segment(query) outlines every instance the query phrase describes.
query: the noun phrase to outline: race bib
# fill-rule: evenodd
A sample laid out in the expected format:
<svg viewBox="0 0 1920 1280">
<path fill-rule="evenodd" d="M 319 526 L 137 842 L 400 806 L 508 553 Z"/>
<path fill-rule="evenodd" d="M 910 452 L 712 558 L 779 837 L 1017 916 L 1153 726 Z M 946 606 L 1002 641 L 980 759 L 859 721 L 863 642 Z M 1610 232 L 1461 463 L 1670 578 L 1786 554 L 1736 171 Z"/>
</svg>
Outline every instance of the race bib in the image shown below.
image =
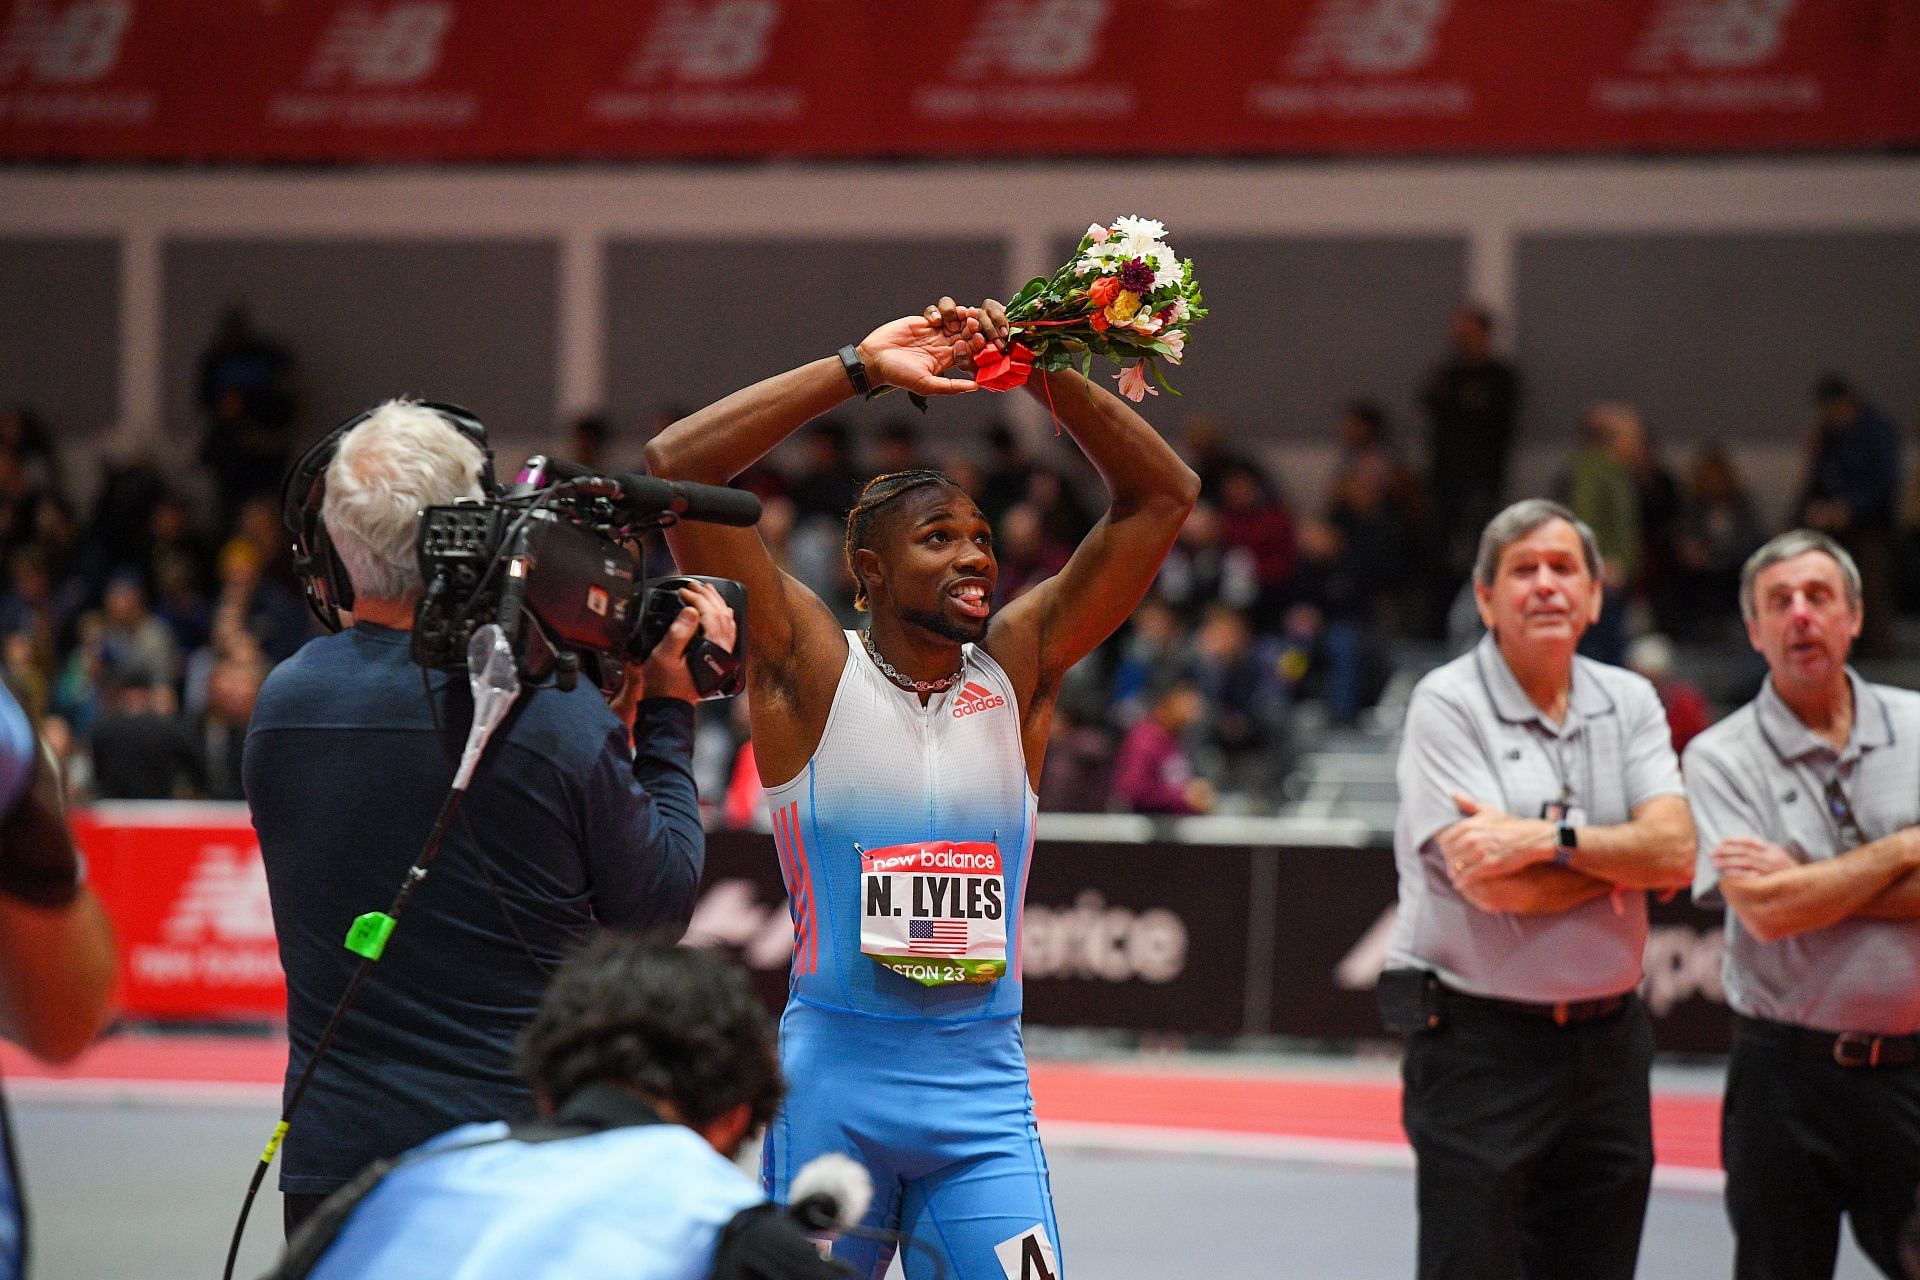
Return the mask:
<svg viewBox="0 0 1920 1280">
<path fill-rule="evenodd" d="M 994 842 L 940 842 L 899 845 L 861 853 L 862 951 L 880 965 L 926 986 L 994 981 L 1006 972 L 1006 895 L 1001 854 Z"/>
</svg>

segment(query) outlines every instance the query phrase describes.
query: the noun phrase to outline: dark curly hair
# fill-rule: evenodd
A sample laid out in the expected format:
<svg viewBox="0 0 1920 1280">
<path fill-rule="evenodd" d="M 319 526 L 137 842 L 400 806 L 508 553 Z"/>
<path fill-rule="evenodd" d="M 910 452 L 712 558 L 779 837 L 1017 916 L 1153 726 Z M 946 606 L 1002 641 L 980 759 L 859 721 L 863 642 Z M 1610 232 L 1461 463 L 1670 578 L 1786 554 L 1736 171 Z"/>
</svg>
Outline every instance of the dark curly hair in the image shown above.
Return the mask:
<svg viewBox="0 0 1920 1280">
<path fill-rule="evenodd" d="M 865 583 L 855 563 L 855 551 L 871 546 L 875 527 L 883 510 L 902 495 L 933 485 L 959 489 L 953 480 L 939 471 L 921 469 L 882 474 L 866 482 L 847 517 L 844 550 L 848 569 L 855 582 L 854 608 L 865 612 L 869 602 Z"/>
<path fill-rule="evenodd" d="M 607 933 L 568 960 L 554 976 L 536 1016 L 520 1040 L 519 1071 L 557 1108 L 584 1085 L 602 1081 L 622 1085 L 673 1105 L 684 1121 L 698 1129 L 743 1102 L 749 1105 L 752 1129 L 769 1121 L 784 1092 L 772 1024 L 738 965 L 716 953 L 627 934 Z"/>
</svg>

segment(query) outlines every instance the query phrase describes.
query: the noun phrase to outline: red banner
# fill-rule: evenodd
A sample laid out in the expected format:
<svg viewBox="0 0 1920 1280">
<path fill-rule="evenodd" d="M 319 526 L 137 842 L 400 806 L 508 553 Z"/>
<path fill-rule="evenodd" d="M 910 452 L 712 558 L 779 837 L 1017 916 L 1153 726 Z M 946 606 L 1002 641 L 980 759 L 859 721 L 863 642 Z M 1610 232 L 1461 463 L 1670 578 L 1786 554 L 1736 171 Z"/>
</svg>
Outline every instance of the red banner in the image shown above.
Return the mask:
<svg viewBox="0 0 1920 1280">
<path fill-rule="evenodd" d="M 841 0 L 668 0 L 612 5 L 586 0 L 540 6 L 488 0 L 0 0 L 0 157 L 270 161 L 708 157 L 1060 156 L 1122 161 L 1144 155 L 1482 153 L 1871 148 L 1920 144 L 1920 0 L 1177 0 L 1146 6 L 1114 0 L 989 0 L 945 10 Z"/>
<path fill-rule="evenodd" d="M 120 972 L 115 1006 L 123 1015 L 138 1018 L 283 1019 L 285 1014 L 285 984 L 278 958 L 266 880 L 258 846 L 244 805 L 118 804 L 72 814 L 72 826 L 87 860 L 89 879 L 114 924 Z"/>
</svg>

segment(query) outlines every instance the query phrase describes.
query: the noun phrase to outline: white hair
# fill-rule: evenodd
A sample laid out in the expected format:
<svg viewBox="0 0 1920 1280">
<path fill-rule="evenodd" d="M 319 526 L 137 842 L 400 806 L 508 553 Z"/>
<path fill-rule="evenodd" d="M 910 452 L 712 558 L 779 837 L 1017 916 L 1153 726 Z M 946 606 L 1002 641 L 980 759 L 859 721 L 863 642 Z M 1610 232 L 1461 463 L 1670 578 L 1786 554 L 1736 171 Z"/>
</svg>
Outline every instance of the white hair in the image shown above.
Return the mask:
<svg viewBox="0 0 1920 1280">
<path fill-rule="evenodd" d="M 331 542 L 352 583 L 356 598 L 410 602 L 424 591 L 415 548 L 419 516 L 426 507 L 482 496 L 479 478 L 485 460 L 481 449 L 437 412 L 415 401 L 392 399 L 343 437 L 328 467 L 321 514 Z"/>
</svg>

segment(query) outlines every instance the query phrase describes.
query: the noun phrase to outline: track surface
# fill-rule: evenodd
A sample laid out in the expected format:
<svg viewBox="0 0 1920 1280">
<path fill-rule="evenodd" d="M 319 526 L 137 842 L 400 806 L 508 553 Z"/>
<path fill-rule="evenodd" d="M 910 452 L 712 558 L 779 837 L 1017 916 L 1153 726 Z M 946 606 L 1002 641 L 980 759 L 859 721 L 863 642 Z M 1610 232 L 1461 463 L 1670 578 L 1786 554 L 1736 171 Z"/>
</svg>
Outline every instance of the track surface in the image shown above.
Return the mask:
<svg viewBox="0 0 1920 1280">
<path fill-rule="evenodd" d="M 1034 1090 L 1052 1165 L 1068 1265 L 1078 1280 L 1113 1280 L 1180 1275 L 1398 1280 L 1411 1274 L 1413 1245 L 1411 1161 L 1398 1126 L 1398 1084 L 1382 1066 L 1316 1059 L 1301 1067 L 1255 1067 L 1212 1059 L 1136 1058 L 1097 1063 L 1035 1062 Z M 0 1045 L 34 1209 L 37 1280 L 215 1280 L 247 1177 L 275 1117 L 285 1044 L 270 1037 L 110 1037 L 69 1070 L 51 1071 Z M 1710 1076 L 1684 1073 L 1661 1088 L 1657 1072 L 1656 1141 L 1661 1165 L 1640 1268 L 1642 1277 L 1709 1277 L 1729 1274 L 1731 1247 L 1717 1195 L 1717 1093 Z M 278 1247 L 279 1197 L 266 1194 L 255 1209 L 239 1274 L 258 1275 Z M 1876 1274 L 1847 1244 L 1837 1280 L 1864 1280 Z"/>
</svg>

